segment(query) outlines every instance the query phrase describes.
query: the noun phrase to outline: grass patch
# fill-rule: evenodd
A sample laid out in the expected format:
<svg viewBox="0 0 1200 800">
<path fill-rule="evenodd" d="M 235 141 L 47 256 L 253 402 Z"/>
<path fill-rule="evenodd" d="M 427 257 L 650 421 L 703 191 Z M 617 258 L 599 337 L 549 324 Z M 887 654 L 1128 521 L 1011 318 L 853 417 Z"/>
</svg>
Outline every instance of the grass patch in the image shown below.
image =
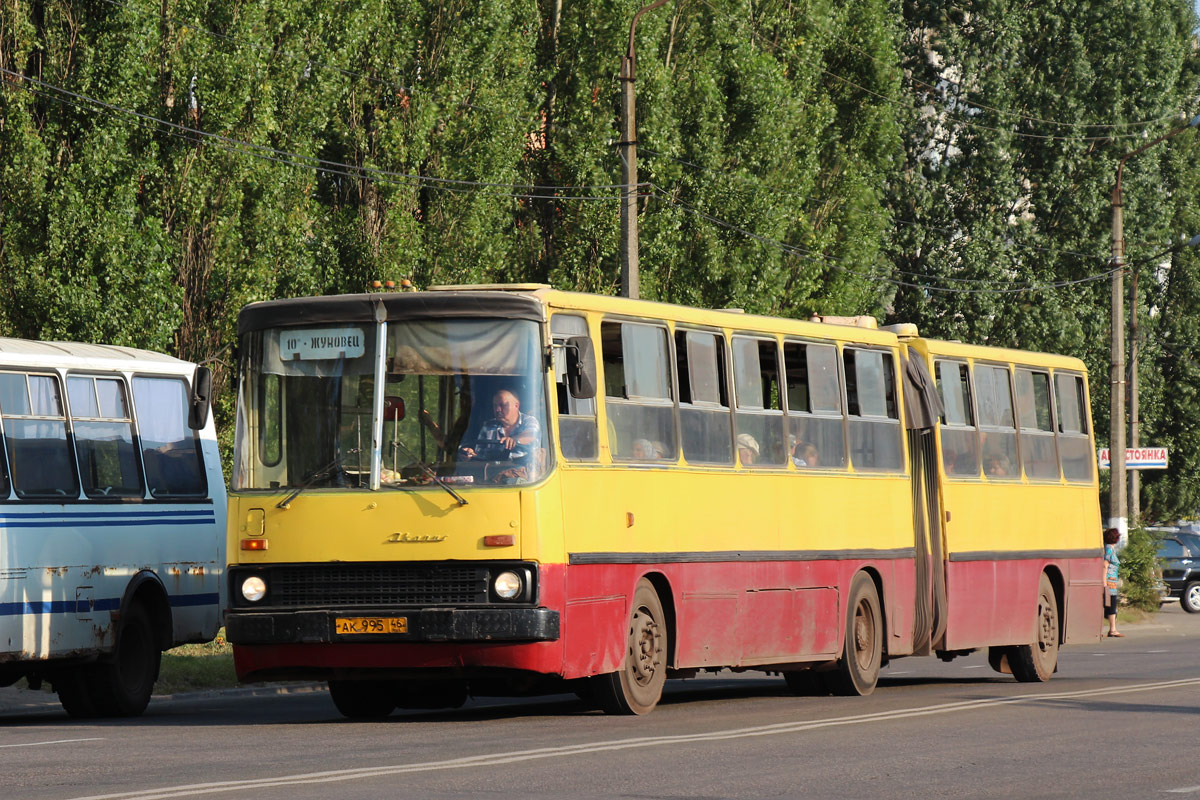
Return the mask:
<svg viewBox="0 0 1200 800">
<path fill-rule="evenodd" d="M 154 690 L 156 694 L 173 694 L 183 692 L 230 688 L 239 686 L 234 669 L 232 648 L 225 638 L 223 627 L 212 642 L 183 645 L 163 653 L 159 677 Z"/>
</svg>

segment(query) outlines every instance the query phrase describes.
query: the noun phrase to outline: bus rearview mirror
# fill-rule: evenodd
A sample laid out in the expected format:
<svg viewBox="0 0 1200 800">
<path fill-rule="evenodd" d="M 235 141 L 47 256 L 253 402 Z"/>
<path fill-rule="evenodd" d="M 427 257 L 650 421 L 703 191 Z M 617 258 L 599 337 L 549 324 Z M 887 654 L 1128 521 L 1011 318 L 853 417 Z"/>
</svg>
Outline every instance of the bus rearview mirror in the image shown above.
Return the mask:
<svg viewBox="0 0 1200 800">
<path fill-rule="evenodd" d="M 211 370 L 204 366 L 197 366 L 193 376 L 189 410 L 188 426 L 194 430 L 201 430 L 206 424 L 210 412 L 212 377 Z"/>
<path fill-rule="evenodd" d="M 590 399 L 596 397 L 596 372 L 594 354 L 591 339 L 586 336 L 572 336 L 565 342 L 566 362 L 566 377 L 570 394 L 577 399 Z"/>
</svg>

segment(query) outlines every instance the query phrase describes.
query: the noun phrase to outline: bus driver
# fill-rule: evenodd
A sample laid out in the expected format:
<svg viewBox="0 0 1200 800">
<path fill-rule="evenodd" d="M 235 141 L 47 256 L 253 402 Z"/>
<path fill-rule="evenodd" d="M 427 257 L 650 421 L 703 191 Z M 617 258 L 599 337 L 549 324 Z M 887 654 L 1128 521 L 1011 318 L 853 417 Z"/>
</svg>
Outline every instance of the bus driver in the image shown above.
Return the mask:
<svg viewBox="0 0 1200 800">
<path fill-rule="evenodd" d="M 483 424 L 473 446 L 460 447 L 460 457 L 469 460 L 478 459 L 490 461 L 509 461 L 526 464 L 539 445 L 540 435 L 540 425 L 535 417 L 520 413 L 520 402 L 514 393 L 506 389 L 501 389 L 494 394 L 493 401 L 494 417 Z"/>
</svg>

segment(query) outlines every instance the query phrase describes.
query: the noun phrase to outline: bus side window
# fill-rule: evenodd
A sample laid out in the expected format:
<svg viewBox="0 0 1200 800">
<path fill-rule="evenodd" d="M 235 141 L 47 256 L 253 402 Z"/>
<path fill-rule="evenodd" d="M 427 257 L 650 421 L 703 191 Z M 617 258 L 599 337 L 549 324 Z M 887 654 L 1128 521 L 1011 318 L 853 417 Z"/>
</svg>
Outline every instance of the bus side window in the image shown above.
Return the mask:
<svg viewBox="0 0 1200 800">
<path fill-rule="evenodd" d="M 784 432 L 784 418 L 777 341 L 735 335 L 732 346 L 736 407 L 736 441 L 742 466 L 782 466 L 788 461 L 787 442 Z"/>
<path fill-rule="evenodd" d="M 1049 375 L 1045 372 L 1018 368 L 1016 375 L 1017 394 L 1020 428 L 1020 436 L 1023 466 L 1027 476 L 1032 479 L 1051 480 L 1060 478 L 1054 431 L 1051 419 L 1051 405 Z"/>
<path fill-rule="evenodd" d="M 675 461 L 677 457 L 674 398 L 671 391 L 667 331 L 658 325 L 624 322 L 604 322 L 601 327 L 606 409 L 613 441 L 609 442 L 613 457 L 622 460 L 660 460 Z"/>
<path fill-rule="evenodd" d="M 785 375 L 789 432 L 788 441 L 793 463 L 801 469 L 844 467 L 846 462 L 845 437 L 841 392 L 837 366 L 837 351 L 834 345 L 793 342 L 784 342 Z"/>
<path fill-rule="evenodd" d="M 79 487 L 67 434 L 66 421 L 58 376 L 3 372 L 0 376 L 0 412 L 3 416 L 7 453 L 12 471 L 12 479 L 17 496 L 23 499 L 78 499 Z"/>
<path fill-rule="evenodd" d="M 943 467 L 948 476 L 970 477 L 978 478 L 980 474 L 979 436 L 976 425 L 967 364 L 955 361 L 940 360 L 935 362 L 938 389 L 944 408 L 944 413 L 940 421 L 940 433 Z"/>
<path fill-rule="evenodd" d="M 1087 423 L 1084 383 L 1081 376 L 1069 374 L 1056 373 L 1054 378 L 1058 425 L 1059 454 L 1064 477 L 1071 482 L 1091 482 L 1093 475 L 1093 458 Z"/>
<path fill-rule="evenodd" d="M 851 462 L 856 469 L 897 471 L 903 469 L 901 438 L 892 355 L 884 352 L 846 348 L 843 353 L 846 380 L 851 454 Z"/>
<path fill-rule="evenodd" d="M 974 371 L 982 442 L 983 472 L 990 479 L 1015 480 L 1020 478 L 1017 455 L 1017 439 L 1013 411 L 1012 395 L 1008 368 L 977 364 Z"/>
<path fill-rule="evenodd" d="M 207 490 L 202 461 L 196 433 L 188 427 L 188 393 L 186 384 L 182 379 L 166 378 L 134 377 L 133 382 L 134 401 L 146 478 L 151 496 L 156 498 L 195 497 L 205 495 Z"/>
<path fill-rule="evenodd" d="M 733 460 L 730 411 L 727 386 L 724 339 L 722 335 L 707 331 L 677 330 L 675 335 L 678 382 L 680 397 L 680 420 L 684 458 L 693 463 L 731 464 Z"/>
<path fill-rule="evenodd" d="M 124 383 L 120 379 L 85 376 L 70 376 L 67 380 L 68 398 L 80 475 L 85 495 L 92 498 L 117 497 L 142 497 L 143 489 L 132 433 L 132 422 Z"/>
<path fill-rule="evenodd" d="M 566 355 L 562 345 L 572 336 L 588 335 L 587 320 L 582 316 L 563 314 L 554 314 L 551 319 L 551 331 L 555 346 L 553 350 L 560 444 L 563 457 L 569 460 L 595 460 L 598 455 L 596 398 L 576 398 L 571 395 L 567 382 L 566 369 Z"/>
</svg>

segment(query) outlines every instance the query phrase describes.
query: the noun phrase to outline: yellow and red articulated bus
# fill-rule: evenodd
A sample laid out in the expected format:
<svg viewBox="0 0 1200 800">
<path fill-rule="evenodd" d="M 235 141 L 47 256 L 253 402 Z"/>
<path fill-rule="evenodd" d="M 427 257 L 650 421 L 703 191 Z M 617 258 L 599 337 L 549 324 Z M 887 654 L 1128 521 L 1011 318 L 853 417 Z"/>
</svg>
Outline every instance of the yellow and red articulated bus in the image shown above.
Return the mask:
<svg viewBox="0 0 1200 800">
<path fill-rule="evenodd" d="M 454 707 L 474 695 L 577 691 L 611 713 L 648 713 L 658 703 L 665 679 L 727 668 L 781 673 L 794 690 L 868 694 L 891 658 L 935 653 L 946 659 L 985 647 L 995 669 L 1032 682 L 1051 677 L 1061 643 L 1096 639 L 1100 631 L 1102 570 L 1098 500 L 1085 371 L 1078 359 L 920 339 L 914 329 L 780 319 L 513 285 L 278 300 L 250 305 L 239 316 L 241 357 L 236 458 L 230 503 L 227 629 L 240 679 L 326 679 L 338 710 L 350 717 L 380 717 L 400 708 Z"/>
</svg>

